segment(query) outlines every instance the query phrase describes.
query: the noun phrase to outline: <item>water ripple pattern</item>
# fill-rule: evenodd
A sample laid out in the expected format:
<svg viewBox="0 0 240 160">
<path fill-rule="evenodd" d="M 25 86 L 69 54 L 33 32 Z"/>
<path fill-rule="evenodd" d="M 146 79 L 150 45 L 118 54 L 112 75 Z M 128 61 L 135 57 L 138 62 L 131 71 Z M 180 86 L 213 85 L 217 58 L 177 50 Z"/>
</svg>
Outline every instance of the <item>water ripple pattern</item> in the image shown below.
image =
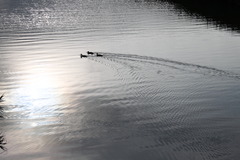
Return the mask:
<svg viewBox="0 0 240 160">
<path fill-rule="evenodd" d="M 207 160 L 239 160 L 240 136 L 240 69 L 239 62 L 240 38 L 239 34 L 232 31 L 219 30 L 216 25 L 197 16 L 192 16 L 181 10 L 176 10 L 174 5 L 163 0 L 34 0 L 0 0 L 0 95 L 5 94 L 0 103 L 0 160 L 7 160 L 86 160 Z M 86 58 L 80 58 L 79 54 L 86 54 L 87 50 L 99 52 L 103 57 L 93 55 Z"/>
<path fill-rule="evenodd" d="M 95 57 L 90 57 L 89 59 L 104 65 L 109 68 L 115 71 L 117 77 L 122 84 L 121 89 L 124 90 L 124 94 L 130 97 L 129 102 L 119 106 L 123 112 L 124 120 L 127 126 L 121 134 L 113 138 L 117 144 L 132 142 L 141 152 L 150 153 L 154 152 L 164 159 L 181 159 L 227 159 L 232 156 L 237 156 L 227 147 L 233 143 L 230 135 L 235 133 L 226 134 L 228 126 L 224 126 L 232 119 L 230 115 L 224 115 L 227 110 L 226 106 L 220 104 L 220 97 L 215 97 L 219 94 L 213 92 L 222 92 L 224 83 L 229 82 L 239 84 L 239 75 L 234 73 L 222 70 L 216 68 L 152 57 L 133 55 L 106 53 L 101 53 L 105 56 L 103 58 Z M 106 122 L 100 122 L 94 125 L 108 125 L 105 127 L 110 127 L 123 128 L 114 120 L 113 124 Z M 232 102 L 223 102 L 229 104 L 230 107 Z M 210 91 L 209 87 L 215 89 Z"/>
</svg>

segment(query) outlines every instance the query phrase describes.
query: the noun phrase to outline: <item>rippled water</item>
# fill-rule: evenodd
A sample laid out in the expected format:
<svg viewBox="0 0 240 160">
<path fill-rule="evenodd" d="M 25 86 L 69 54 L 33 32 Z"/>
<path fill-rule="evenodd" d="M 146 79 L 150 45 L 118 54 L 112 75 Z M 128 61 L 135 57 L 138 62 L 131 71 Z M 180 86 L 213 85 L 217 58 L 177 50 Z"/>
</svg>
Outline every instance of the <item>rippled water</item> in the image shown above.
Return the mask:
<svg viewBox="0 0 240 160">
<path fill-rule="evenodd" d="M 138 159 L 191 160 L 195 159 L 200 160 L 235 160 L 239 159 L 240 137 L 240 107 L 240 58 L 239 54 L 240 46 L 240 37 L 238 32 L 220 29 L 213 23 L 209 23 L 201 17 L 192 16 L 175 8 L 171 3 L 156 1 L 106 0 L 100 1 L 84 0 L 80 1 L 74 0 L 70 1 L 60 0 L 39 1 L 27 0 L 0 0 L 0 94 L 5 93 L 0 105 L 0 159 L 9 160 L 17 159 L 22 160 L 42 159 L 46 160 L 55 159 Z M 86 58 L 80 58 L 79 54 L 84 53 L 88 50 L 101 53 L 103 57 L 90 56 Z"/>
</svg>

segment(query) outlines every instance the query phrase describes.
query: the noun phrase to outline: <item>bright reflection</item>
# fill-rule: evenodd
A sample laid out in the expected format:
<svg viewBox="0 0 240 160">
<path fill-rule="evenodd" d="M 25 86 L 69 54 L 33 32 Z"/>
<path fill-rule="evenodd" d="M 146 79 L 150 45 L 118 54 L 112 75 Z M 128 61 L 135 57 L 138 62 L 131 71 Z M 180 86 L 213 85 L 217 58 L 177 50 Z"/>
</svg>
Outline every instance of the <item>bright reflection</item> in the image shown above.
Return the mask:
<svg viewBox="0 0 240 160">
<path fill-rule="evenodd" d="M 55 114 L 57 113 L 53 111 L 56 110 L 56 105 L 60 104 L 60 99 L 57 95 L 56 89 L 58 88 L 58 82 L 50 73 L 50 72 L 45 70 L 45 71 L 38 72 L 34 72 L 25 78 L 23 80 L 19 86 L 14 92 L 12 96 L 13 96 L 12 103 L 13 103 L 17 106 L 14 110 L 20 113 L 21 118 L 31 119 L 44 118 L 51 117 Z M 34 127 L 37 124 L 33 124 Z"/>
</svg>

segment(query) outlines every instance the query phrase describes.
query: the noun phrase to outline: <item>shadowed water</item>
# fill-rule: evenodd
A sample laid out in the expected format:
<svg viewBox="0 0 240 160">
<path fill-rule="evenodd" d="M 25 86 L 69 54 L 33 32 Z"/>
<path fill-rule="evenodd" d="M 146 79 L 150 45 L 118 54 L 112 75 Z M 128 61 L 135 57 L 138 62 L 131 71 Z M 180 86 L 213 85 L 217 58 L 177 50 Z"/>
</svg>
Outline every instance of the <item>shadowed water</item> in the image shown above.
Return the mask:
<svg viewBox="0 0 240 160">
<path fill-rule="evenodd" d="M 12 0 L 8 1 L 0 0 L 0 95 L 5 93 L 0 105 L 0 160 L 31 160 L 35 159 L 42 160 L 88 159 L 101 160 L 123 159 L 206 160 L 238 160 L 240 143 L 239 115 L 240 111 L 240 85 L 239 46 L 240 38 L 238 32 L 217 29 L 215 25 L 209 24 L 203 19 L 190 16 L 186 13 L 180 13 L 173 5 L 166 2 L 133 1 L 129 0 L 111 1 L 106 0 L 100 1 L 66 1 L 62 0 L 38 1 L 26 0 L 20 1 Z M 100 53 L 103 57 L 90 56 L 86 58 L 80 58 L 80 53 L 85 54 L 88 50 Z"/>
<path fill-rule="evenodd" d="M 210 0 L 212 1 L 204 0 L 197 0 L 193 1 L 189 0 L 165 0 L 171 3 L 175 4 L 176 9 L 178 9 L 180 13 L 180 11 L 185 12 L 194 17 L 201 17 L 211 24 L 216 25 L 216 29 L 217 28 L 224 30 L 231 30 L 235 31 L 239 33 L 240 29 L 240 23 L 239 19 L 240 11 L 239 9 L 240 5 L 239 1 L 234 0 L 228 1 L 230 0 Z"/>
</svg>

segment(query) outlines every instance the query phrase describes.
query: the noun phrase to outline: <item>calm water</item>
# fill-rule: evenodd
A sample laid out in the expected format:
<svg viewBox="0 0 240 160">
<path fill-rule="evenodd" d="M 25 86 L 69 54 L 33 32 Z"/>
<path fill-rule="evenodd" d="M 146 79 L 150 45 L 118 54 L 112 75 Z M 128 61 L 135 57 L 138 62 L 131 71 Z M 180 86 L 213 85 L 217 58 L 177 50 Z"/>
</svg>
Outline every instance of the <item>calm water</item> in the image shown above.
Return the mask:
<svg viewBox="0 0 240 160">
<path fill-rule="evenodd" d="M 227 29 L 220 28 L 214 23 L 209 22 L 199 16 L 192 16 L 165 2 L 155 2 L 127 0 L 104 0 L 100 1 L 88 0 L 46 0 L 0 0 L 0 94 L 5 93 L 4 99 L 0 104 L 0 160 L 64 160 L 68 159 L 99 160 L 121 160 L 134 159 L 147 160 L 151 159 L 164 160 L 238 160 L 240 156 L 239 150 L 240 144 L 240 33 Z M 89 50 L 102 53 L 103 57 L 92 57 L 80 59 L 79 54 Z"/>
</svg>

